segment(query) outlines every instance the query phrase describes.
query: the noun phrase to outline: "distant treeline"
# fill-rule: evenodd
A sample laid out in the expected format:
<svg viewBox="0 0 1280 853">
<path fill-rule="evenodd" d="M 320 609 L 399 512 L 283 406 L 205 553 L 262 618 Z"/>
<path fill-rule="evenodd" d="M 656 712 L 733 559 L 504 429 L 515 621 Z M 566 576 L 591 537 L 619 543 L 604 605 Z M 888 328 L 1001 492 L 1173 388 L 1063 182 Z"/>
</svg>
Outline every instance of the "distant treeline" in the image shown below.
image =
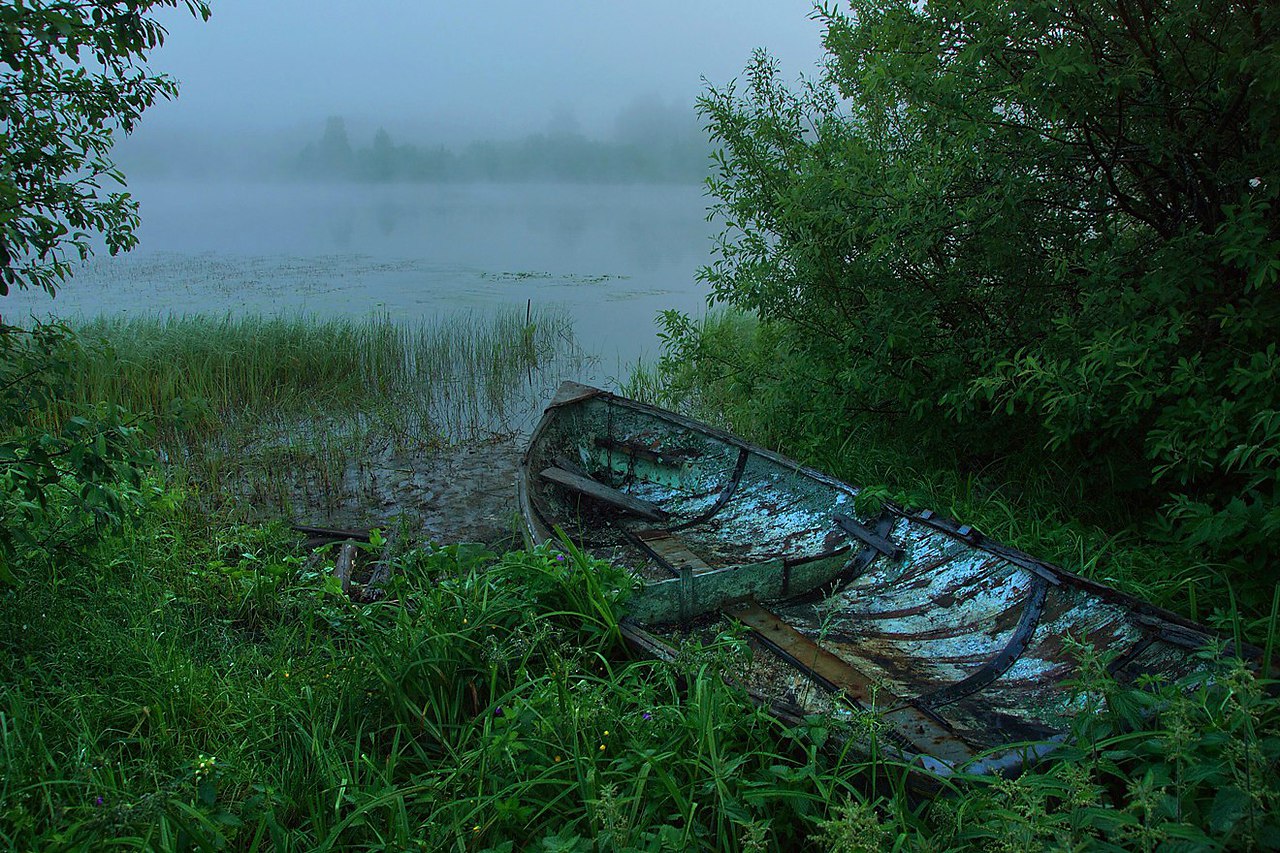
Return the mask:
<svg viewBox="0 0 1280 853">
<path fill-rule="evenodd" d="M 700 181 L 708 172 L 710 146 L 700 133 L 646 134 L 634 139 L 592 140 L 573 129 L 559 129 L 507 141 L 476 141 L 456 150 L 442 145 L 424 146 L 394 143 L 386 129 L 378 129 L 368 147 L 352 146 L 342 118 L 329 118 L 321 139 L 306 146 L 297 156 L 296 173 L 299 177 L 379 182 L 404 181 L 439 182 L 492 181 L 496 182 L 555 181 L 591 183 L 667 183 Z"/>
</svg>

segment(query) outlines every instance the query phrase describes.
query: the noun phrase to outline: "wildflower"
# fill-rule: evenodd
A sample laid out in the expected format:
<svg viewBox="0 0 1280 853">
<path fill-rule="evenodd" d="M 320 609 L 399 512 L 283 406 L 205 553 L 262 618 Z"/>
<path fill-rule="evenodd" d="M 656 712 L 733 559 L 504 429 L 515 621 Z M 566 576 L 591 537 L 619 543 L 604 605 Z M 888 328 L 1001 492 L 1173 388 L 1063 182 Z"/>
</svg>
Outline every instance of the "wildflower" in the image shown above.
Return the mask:
<svg viewBox="0 0 1280 853">
<path fill-rule="evenodd" d="M 643 721 L 648 721 L 652 719 L 652 715 L 649 711 L 644 711 L 641 716 Z"/>
<path fill-rule="evenodd" d="M 556 755 L 555 757 L 554 755 L 554 762 L 559 763 L 562 761 L 562 757 L 560 755 Z"/>
<path fill-rule="evenodd" d="M 104 798 L 100 795 L 95 798 L 95 806 L 102 806 L 104 803 Z"/>
<path fill-rule="evenodd" d="M 608 735 L 609 737 L 610 733 L 608 730 L 604 730 L 603 735 L 607 737 Z"/>
<path fill-rule="evenodd" d="M 557 554 L 556 557 L 556 561 L 562 563 L 563 563 L 565 559 L 563 554 Z"/>
<path fill-rule="evenodd" d="M 473 827 L 473 832 L 478 833 L 482 830 L 480 825 L 476 825 L 474 826 Z"/>
<path fill-rule="evenodd" d="M 495 707 L 493 714 L 496 717 L 500 717 L 504 716 L 504 712 L 503 708 L 500 704 L 499 706 Z"/>
<path fill-rule="evenodd" d="M 290 673 L 286 670 L 283 674 L 284 679 L 285 678 L 289 678 L 290 677 Z"/>
<path fill-rule="evenodd" d="M 600 752 L 601 751 L 605 751 L 606 747 L 604 744 L 600 744 L 598 748 Z"/>
</svg>

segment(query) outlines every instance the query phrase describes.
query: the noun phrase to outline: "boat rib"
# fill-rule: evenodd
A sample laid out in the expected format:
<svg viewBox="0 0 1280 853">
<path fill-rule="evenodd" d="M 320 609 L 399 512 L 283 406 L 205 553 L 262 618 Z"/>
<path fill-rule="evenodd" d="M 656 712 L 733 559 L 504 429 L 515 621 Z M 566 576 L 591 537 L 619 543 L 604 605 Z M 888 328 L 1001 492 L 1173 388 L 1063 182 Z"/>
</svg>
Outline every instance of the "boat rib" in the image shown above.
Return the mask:
<svg viewBox="0 0 1280 853">
<path fill-rule="evenodd" d="M 732 619 L 748 627 L 761 646 L 744 672 L 732 674 L 765 706 L 789 721 L 857 706 L 881 720 L 903 759 L 942 774 L 963 766 L 969 772 L 1010 773 L 1053 752 L 1081 703 L 1073 688 L 1081 642 L 1114 654 L 1108 669 L 1124 680 L 1140 673 L 1172 680 L 1203 678 L 1205 657 L 1191 652 L 1212 645 L 1257 663 L 1262 653 L 1251 647 L 1236 647 L 1201 625 L 992 540 L 968 524 L 887 503 L 871 518 L 857 510 L 859 488 L 687 417 L 575 383 L 565 383 L 535 429 L 521 463 L 517 489 L 525 537 L 530 543 L 555 542 L 560 527 L 596 556 L 632 570 L 639 580 L 622 633 L 639 653 L 672 660 L 682 639 L 728 628 Z M 793 686 L 803 681 L 805 698 L 792 703 Z"/>
</svg>

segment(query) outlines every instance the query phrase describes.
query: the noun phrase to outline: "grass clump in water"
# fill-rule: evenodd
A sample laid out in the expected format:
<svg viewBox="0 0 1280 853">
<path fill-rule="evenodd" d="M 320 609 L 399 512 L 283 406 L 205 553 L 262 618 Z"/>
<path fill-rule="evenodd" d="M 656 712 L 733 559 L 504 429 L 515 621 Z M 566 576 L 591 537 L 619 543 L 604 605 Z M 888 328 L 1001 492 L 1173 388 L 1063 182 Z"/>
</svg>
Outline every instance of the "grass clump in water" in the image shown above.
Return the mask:
<svg viewBox="0 0 1280 853">
<path fill-rule="evenodd" d="M 326 320 L 253 316 L 98 318 L 76 328 L 82 343 L 70 384 L 60 404 L 37 415 L 55 430 L 83 403 L 102 401 L 158 418 L 157 445 L 207 492 L 229 491 L 285 510 L 297 502 L 329 508 L 370 486 L 367 462 L 403 452 L 425 453 L 440 445 L 513 432 L 531 417 L 539 399 L 564 371 L 577 369 L 584 361 L 566 315 L 550 310 L 515 310 L 456 316 L 408 325 L 385 317 Z"/>
<path fill-rule="evenodd" d="M 574 349 L 570 324 L 564 315 L 552 312 L 503 311 L 487 315 L 461 315 L 410 325 L 384 317 L 353 319 L 274 318 L 258 316 L 97 318 L 76 328 L 82 339 L 90 344 L 71 400 L 109 401 L 139 412 L 161 412 L 182 401 L 200 404 L 200 416 L 185 423 L 185 429 L 212 433 L 251 415 L 275 411 L 316 412 L 366 411 L 387 403 L 432 416 L 434 428 L 455 438 L 504 426 L 512 413 L 511 398 L 527 386 L 530 374 Z"/>
</svg>

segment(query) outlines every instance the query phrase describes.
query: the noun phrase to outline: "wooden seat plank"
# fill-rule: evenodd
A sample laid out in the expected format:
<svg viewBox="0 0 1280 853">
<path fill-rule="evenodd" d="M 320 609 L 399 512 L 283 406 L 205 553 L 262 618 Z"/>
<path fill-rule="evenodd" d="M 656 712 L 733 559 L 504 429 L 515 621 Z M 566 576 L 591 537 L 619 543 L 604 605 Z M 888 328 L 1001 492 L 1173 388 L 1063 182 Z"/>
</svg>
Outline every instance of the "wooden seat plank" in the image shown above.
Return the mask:
<svg viewBox="0 0 1280 853">
<path fill-rule="evenodd" d="M 939 719 L 879 686 L 867 675 L 800 632 L 754 600 L 750 599 L 725 606 L 725 613 L 750 628 L 773 650 L 838 691 L 843 692 L 863 708 L 871 711 L 887 723 L 918 752 L 956 766 L 974 758 L 974 751 Z"/>
<path fill-rule="evenodd" d="M 696 575 L 711 571 L 714 569 L 688 548 L 687 544 L 681 538 L 665 529 L 643 527 L 639 525 L 629 524 L 625 527 L 645 548 L 677 574 L 687 567 Z"/>
<path fill-rule="evenodd" d="M 541 471 L 539 476 L 543 479 L 600 502 L 608 504 L 633 515 L 653 521 L 664 521 L 669 515 L 656 504 L 627 494 L 597 481 L 557 467 L 550 467 Z"/>
</svg>

